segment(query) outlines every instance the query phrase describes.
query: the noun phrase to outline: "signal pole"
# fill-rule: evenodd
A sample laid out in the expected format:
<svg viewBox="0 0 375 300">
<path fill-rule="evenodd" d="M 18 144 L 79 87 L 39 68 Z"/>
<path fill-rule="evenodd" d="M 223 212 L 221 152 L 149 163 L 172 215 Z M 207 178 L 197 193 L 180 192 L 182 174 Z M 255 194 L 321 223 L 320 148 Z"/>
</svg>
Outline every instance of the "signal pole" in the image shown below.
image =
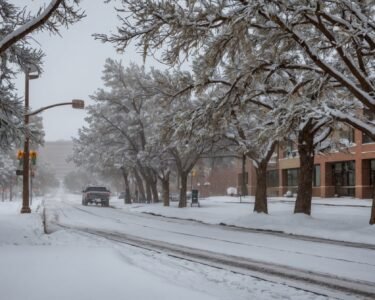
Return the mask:
<svg viewBox="0 0 375 300">
<path fill-rule="evenodd" d="M 22 204 L 21 213 L 31 213 L 30 204 L 29 202 L 30 198 L 30 158 L 29 135 L 28 125 L 29 123 L 29 117 L 37 114 L 45 110 L 58 106 L 67 105 L 71 105 L 75 109 L 84 109 L 84 101 L 79 99 L 74 99 L 70 102 L 59 103 L 47 106 L 31 112 L 29 112 L 29 80 L 38 78 L 39 76 L 38 71 L 34 65 L 26 69 L 25 76 L 25 113 L 24 117 L 25 131 L 24 152 L 23 157 L 23 183 Z"/>
<path fill-rule="evenodd" d="M 29 109 L 29 68 L 25 74 L 25 111 L 26 113 L 24 117 L 25 133 L 23 160 L 23 181 L 22 206 L 21 213 L 32 213 L 29 205 L 29 135 L 28 128 L 29 120 L 29 116 L 27 113 Z"/>
</svg>

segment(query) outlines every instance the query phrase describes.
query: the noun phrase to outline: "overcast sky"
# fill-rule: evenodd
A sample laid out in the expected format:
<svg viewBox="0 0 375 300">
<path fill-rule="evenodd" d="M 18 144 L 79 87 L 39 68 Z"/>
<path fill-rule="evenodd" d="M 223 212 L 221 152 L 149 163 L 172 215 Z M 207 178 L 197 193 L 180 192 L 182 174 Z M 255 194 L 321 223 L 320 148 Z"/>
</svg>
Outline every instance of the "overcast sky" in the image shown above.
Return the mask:
<svg viewBox="0 0 375 300">
<path fill-rule="evenodd" d="M 82 21 L 74 25 L 70 29 L 61 31 L 62 37 L 42 33 L 35 36 L 46 55 L 43 66 L 44 71 L 40 78 L 30 81 L 30 105 L 35 109 L 58 102 L 65 102 L 74 99 L 83 99 L 87 105 L 93 102 L 88 98 L 98 88 L 102 86 L 101 76 L 105 60 L 109 57 L 123 60 L 125 67 L 132 61 L 142 65 L 142 57 L 133 49 L 127 50 L 123 55 L 117 54 L 112 45 L 95 41 L 91 35 L 95 33 L 107 33 L 115 31 L 118 21 L 116 17 L 116 13 L 110 5 L 104 4 L 102 0 L 83 0 L 81 6 L 86 11 L 87 17 Z M 72 136 L 76 137 L 78 129 L 84 125 L 85 112 L 81 110 L 74 110 L 69 106 L 63 106 L 48 110 L 42 113 L 44 127 L 46 135 L 46 141 L 69 140 Z M 16 0 L 12 2 L 20 6 L 36 7 L 50 1 L 34 0 Z M 24 76 L 21 74 L 17 81 L 19 95 L 23 97 L 24 93 Z M 153 64 L 151 58 L 148 64 Z"/>
</svg>

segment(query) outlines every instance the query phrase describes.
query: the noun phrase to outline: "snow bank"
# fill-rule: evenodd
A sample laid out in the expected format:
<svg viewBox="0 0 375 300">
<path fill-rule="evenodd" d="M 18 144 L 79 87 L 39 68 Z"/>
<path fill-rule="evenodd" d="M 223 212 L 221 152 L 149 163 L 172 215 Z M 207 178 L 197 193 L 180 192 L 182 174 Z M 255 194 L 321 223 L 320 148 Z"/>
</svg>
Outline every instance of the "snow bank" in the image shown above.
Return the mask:
<svg viewBox="0 0 375 300">
<path fill-rule="evenodd" d="M 254 201 L 253 197 L 224 197 L 212 197 L 200 200 L 201 207 L 189 207 L 182 209 L 177 207 L 178 202 L 172 202 L 170 207 L 163 207 L 162 204 L 149 204 L 145 205 L 135 204 L 124 208 L 134 211 L 184 219 L 188 219 L 195 220 L 210 224 L 223 224 L 247 228 L 281 231 L 286 233 L 295 234 L 347 241 L 375 244 L 375 226 L 370 226 L 368 222 L 370 215 L 371 201 L 346 198 L 334 199 L 330 199 L 318 198 L 313 200 L 312 211 L 312 216 L 293 213 L 294 205 L 294 200 L 289 198 L 270 198 L 269 203 L 269 215 L 253 213 L 253 205 Z M 118 207 L 124 207 L 123 203 L 118 203 Z"/>
</svg>

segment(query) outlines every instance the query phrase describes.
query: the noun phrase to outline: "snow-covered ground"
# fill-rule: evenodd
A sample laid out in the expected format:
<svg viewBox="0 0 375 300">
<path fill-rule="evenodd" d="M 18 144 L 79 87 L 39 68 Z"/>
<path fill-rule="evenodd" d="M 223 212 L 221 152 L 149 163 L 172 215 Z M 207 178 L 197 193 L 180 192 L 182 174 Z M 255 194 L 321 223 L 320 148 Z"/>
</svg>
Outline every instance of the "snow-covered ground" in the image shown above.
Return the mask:
<svg viewBox="0 0 375 300">
<path fill-rule="evenodd" d="M 246 227 L 267 228 L 302 234 L 334 237 L 342 239 L 364 241 L 368 243 L 375 243 L 374 238 L 375 229 L 368 225 L 369 201 L 349 200 L 333 202 L 342 206 L 313 205 L 313 217 L 293 216 L 292 212 L 293 204 L 275 199 L 270 201 L 270 216 L 256 215 L 251 212 L 252 206 L 248 203 L 237 203 L 239 199 L 226 197 L 216 197 L 201 201 L 202 207 L 178 209 L 174 203 L 166 208 L 159 204 L 142 204 L 124 205 L 121 200 L 113 198 L 111 202 L 117 209 L 93 207 L 80 207 L 80 196 L 59 193 L 58 195 L 35 200 L 32 214 L 19 215 L 20 202 L 0 202 L 0 281 L 1 299 L 8 300 L 83 299 L 229 299 L 326 299 L 320 296 L 280 284 L 265 281 L 183 260 L 173 258 L 166 255 L 116 243 L 74 230 L 65 230 L 54 228 L 53 234 L 44 234 L 41 214 L 45 204 L 49 219 L 72 225 L 91 226 L 108 230 L 125 231 L 125 228 L 132 233 L 160 239 L 174 238 L 176 242 L 187 243 L 199 248 L 199 242 L 189 239 L 185 231 L 182 239 L 178 234 L 185 230 L 194 230 L 204 235 L 212 236 L 212 245 L 204 245 L 207 239 L 202 243 L 202 248 L 215 249 L 216 245 L 214 239 L 217 233 L 206 228 L 182 223 L 154 223 L 153 217 L 141 219 L 139 214 L 132 218 L 130 212 L 149 212 L 182 218 L 195 219 L 210 223 L 225 223 Z M 365 264 L 373 258 L 371 253 L 365 251 L 356 264 Z M 300 259 L 318 258 L 308 254 L 321 250 L 307 249 Z M 241 240 L 246 236 L 227 231 L 223 237 L 227 239 L 231 233 Z M 372 276 L 373 263 L 367 273 L 359 271 L 367 279 Z M 223 239 L 219 242 L 225 251 L 232 251 Z M 266 255 L 271 249 L 263 246 L 261 254 Z M 233 247 L 240 251 L 243 246 L 232 242 Z M 340 270 L 344 275 L 352 270 Z M 333 263 L 327 258 L 327 264 Z M 289 251 L 284 251 L 286 257 Z"/>
<path fill-rule="evenodd" d="M 149 213 L 170 217 L 195 220 L 210 224 L 224 224 L 247 228 L 281 231 L 286 233 L 304 235 L 346 241 L 366 243 L 375 245 L 375 226 L 369 226 L 369 222 L 371 206 L 371 200 L 367 199 L 341 198 L 313 198 L 312 212 L 311 216 L 300 214 L 293 214 L 294 206 L 294 200 L 290 198 L 269 198 L 268 205 L 269 215 L 253 213 L 254 198 L 249 196 L 240 198 L 236 197 L 223 196 L 221 197 L 213 197 L 200 200 L 201 207 L 194 206 L 179 210 L 177 202 L 171 202 L 171 207 L 163 207 L 161 203 L 144 205 L 136 204 L 126 206 L 126 210 Z M 124 205 L 116 200 L 113 204 L 119 207 Z"/>
</svg>

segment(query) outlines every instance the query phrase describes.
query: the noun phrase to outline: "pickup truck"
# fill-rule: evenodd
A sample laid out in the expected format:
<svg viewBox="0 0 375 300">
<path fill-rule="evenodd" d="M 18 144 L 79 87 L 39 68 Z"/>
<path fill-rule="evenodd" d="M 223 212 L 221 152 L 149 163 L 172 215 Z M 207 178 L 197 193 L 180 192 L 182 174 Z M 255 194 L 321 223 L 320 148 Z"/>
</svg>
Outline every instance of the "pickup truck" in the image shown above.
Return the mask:
<svg viewBox="0 0 375 300">
<path fill-rule="evenodd" d="M 108 207 L 109 205 L 110 192 L 106 187 L 98 186 L 87 186 L 82 192 L 82 205 L 87 205 L 90 203 L 101 204 L 101 206 Z"/>
</svg>

